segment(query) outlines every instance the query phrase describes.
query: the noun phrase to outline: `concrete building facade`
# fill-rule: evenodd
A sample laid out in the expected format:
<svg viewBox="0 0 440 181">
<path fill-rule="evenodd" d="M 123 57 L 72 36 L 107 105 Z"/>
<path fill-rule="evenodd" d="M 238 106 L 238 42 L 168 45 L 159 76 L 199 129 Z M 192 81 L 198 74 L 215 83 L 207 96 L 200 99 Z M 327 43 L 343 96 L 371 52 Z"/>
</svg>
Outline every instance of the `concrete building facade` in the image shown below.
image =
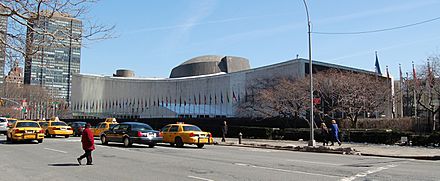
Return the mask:
<svg viewBox="0 0 440 181">
<path fill-rule="evenodd" d="M 24 78 L 23 77 L 23 69 L 17 65 L 19 64 L 17 62 L 12 69 L 9 71 L 7 76 L 5 76 L 5 83 L 10 84 L 14 84 L 18 86 L 22 86 Z"/>
<path fill-rule="evenodd" d="M 243 58 L 229 59 L 232 61 L 230 69 L 237 70 L 229 73 L 216 69 L 219 61 L 212 63 L 214 58 L 221 61 L 228 58 L 216 56 L 205 56 L 197 58 L 197 62 L 202 65 L 192 65 L 188 70 L 190 75 L 194 72 L 193 67 L 201 66 L 206 70 L 211 70 L 211 72 L 207 71 L 202 75 L 174 78 L 144 78 L 90 75 L 82 74 L 73 75 L 72 104 L 71 109 L 75 118 L 86 117 L 103 118 L 108 117 L 131 118 L 185 117 L 233 117 L 237 116 L 237 105 L 252 93 L 247 89 L 253 81 L 260 79 L 280 77 L 292 78 L 299 77 L 304 77 L 308 72 L 308 60 L 302 59 L 296 59 L 272 65 L 252 69 L 248 68 Z M 314 62 L 314 70 L 322 70 L 334 68 L 347 70 L 370 74 L 376 74 L 373 72 L 320 62 Z M 171 77 L 178 75 L 182 75 L 186 70 L 177 67 L 181 73 L 177 74 L 171 73 Z M 206 66 L 206 64 L 212 64 L 211 68 Z M 187 66 L 188 61 L 181 65 Z M 194 63 L 193 59 L 189 61 Z M 206 58 L 205 62 L 202 58 Z"/>
<path fill-rule="evenodd" d="M 44 16 L 45 12 L 41 14 L 44 15 L 36 22 L 30 24 L 35 30 L 35 32 L 28 32 L 28 42 L 32 42 L 32 48 L 25 51 L 32 52 L 31 56 L 25 58 L 25 63 L 24 84 L 39 85 L 46 88 L 53 96 L 54 98 L 63 99 L 70 103 L 71 90 L 72 74 L 76 74 L 80 72 L 81 35 L 82 29 L 82 22 L 65 14 L 57 13 L 52 14 L 47 12 L 48 16 Z M 37 31 L 48 31 L 48 33 L 54 33 L 56 38 L 37 33 Z"/>
</svg>

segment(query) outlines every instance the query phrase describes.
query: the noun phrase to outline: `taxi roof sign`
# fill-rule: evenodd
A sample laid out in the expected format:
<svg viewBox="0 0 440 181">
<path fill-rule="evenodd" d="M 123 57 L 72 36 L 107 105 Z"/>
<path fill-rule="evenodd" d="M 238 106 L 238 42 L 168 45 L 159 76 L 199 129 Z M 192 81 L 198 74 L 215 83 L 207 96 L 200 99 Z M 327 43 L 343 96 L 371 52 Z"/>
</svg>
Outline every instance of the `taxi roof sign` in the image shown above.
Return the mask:
<svg viewBox="0 0 440 181">
<path fill-rule="evenodd" d="M 105 122 L 117 122 L 116 119 L 117 118 L 106 118 Z"/>
<path fill-rule="evenodd" d="M 53 117 L 49 120 L 52 121 L 60 121 L 58 117 Z"/>
</svg>

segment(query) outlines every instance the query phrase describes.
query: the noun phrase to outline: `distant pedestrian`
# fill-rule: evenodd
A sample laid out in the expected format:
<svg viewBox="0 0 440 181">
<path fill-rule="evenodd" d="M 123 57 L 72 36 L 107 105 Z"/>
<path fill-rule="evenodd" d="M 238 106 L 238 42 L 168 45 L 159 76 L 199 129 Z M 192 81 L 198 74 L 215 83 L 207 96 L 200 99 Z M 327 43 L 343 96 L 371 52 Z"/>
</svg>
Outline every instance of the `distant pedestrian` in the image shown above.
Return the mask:
<svg viewBox="0 0 440 181">
<path fill-rule="evenodd" d="M 341 146 L 341 141 L 339 139 L 339 129 L 337 124 L 335 120 L 332 120 L 332 124 L 331 126 L 332 130 L 331 131 L 333 138 L 337 143 L 338 141 L 339 146 Z M 335 145 L 332 142 L 331 146 Z"/>
<path fill-rule="evenodd" d="M 91 126 L 90 123 L 87 123 L 84 130 L 83 130 L 81 139 L 82 145 L 82 147 L 85 152 L 85 153 L 78 158 L 77 159 L 78 162 L 81 166 L 81 160 L 84 158 L 88 159 L 87 160 L 87 165 L 93 165 L 92 162 L 92 152 L 95 148 L 94 143 L 94 138 L 93 134 L 90 129 Z"/>
<path fill-rule="evenodd" d="M 334 144 L 328 129 L 325 123 L 321 123 L 321 133 L 323 140 L 323 146 L 327 146 L 326 145 L 328 146 L 328 142 L 331 141 L 333 146 L 333 144 Z"/>
<path fill-rule="evenodd" d="M 222 127 L 222 140 L 220 141 L 225 142 L 226 141 L 225 138 L 227 134 L 228 130 L 227 122 L 225 120 Z"/>
</svg>

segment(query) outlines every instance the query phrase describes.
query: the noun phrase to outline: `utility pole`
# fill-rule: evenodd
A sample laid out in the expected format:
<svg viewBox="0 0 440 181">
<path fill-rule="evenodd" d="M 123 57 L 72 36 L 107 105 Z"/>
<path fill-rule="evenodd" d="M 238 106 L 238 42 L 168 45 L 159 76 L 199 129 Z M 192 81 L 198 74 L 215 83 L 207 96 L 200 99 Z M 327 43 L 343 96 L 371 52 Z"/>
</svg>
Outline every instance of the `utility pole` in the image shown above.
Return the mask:
<svg viewBox="0 0 440 181">
<path fill-rule="evenodd" d="M 311 36 L 311 23 L 309 15 L 308 8 L 306 1 L 307 0 L 303 0 L 304 3 L 307 16 L 308 26 L 308 41 L 309 61 L 309 65 L 310 85 L 310 121 L 309 119 L 310 125 L 310 139 L 308 143 L 308 146 L 315 146 L 316 144 L 315 140 L 314 139 L 314 127 L 313 129 L 314 121 L 314 115 L 313 107 L 314 109 L 313 94 L 313 86 L 312 59 L 312 55 Z"/>
</svg>

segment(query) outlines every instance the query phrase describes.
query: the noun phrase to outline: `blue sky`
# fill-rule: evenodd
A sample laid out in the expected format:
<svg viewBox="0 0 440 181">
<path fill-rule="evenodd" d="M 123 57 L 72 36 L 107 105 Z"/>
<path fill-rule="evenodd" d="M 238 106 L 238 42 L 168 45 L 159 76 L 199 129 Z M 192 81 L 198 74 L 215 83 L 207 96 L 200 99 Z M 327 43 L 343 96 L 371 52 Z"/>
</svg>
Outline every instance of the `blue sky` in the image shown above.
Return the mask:
<svg viewBox="0 0 440 181">
<path fill-rule="evenodd" d="M 172 68 L 194 57 L 204 55 L 230 55 L 248 58 L 253 68 L 281 62 L 295 58 L 297 54 L 303 58 L 308 58 L 307 23 L 303 0 L 278 0 L 274 1 L 260 0 L 155 0 L 129 0 L 125 1 L 111 0 L 103 0 L 93 5 L 88 15 L 101 23 L 116 25 L 117 38 L 95 42 L 85 42 L 86 47 L 82 48 L 81 73 L 110 75 L 120 68 L 132 69 L 138 77 L 168 77 Z M 349 35 L 332 35 L 312 34 L 313 58 L 315 60 L 374 71 L 375 52 L 377 50 L 382 72 L 386 72 L 384 67 L 388 64 L 392 76 L 398 79 L 398 67 L 400 62 L 403 72 L 412 72 L 411 61 L 418 65 L 424 64 L 429 56 L 440 54 L 440 20 L 419 25 L 390 31 L 367 34 Z M 415 23 L 439 17 L 440 1 L 434 0 L 357 0 L 321 1 L 309 0 L 308 5 L 312 23 L 312 32 L 356 32 L 388 28 Z"/>
</svg>

